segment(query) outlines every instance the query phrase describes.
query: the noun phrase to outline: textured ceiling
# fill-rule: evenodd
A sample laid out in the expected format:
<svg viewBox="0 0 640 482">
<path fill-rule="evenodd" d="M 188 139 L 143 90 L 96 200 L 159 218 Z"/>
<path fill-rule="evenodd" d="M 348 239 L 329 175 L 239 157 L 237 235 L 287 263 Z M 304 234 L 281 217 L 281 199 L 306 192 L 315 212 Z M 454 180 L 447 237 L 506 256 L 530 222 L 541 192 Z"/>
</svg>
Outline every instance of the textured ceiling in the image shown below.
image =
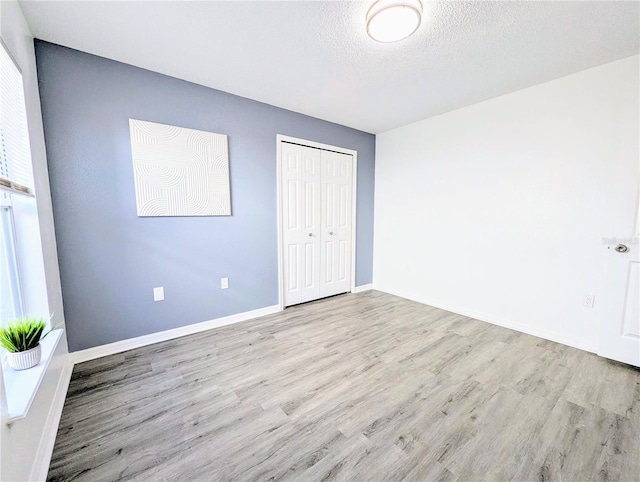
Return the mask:
<svg viewBox="0 0 640 482">
<path fill-rule="evenodd" d="M 376 133 L 638 53 L 640 33 L 640 2 L 535 2 L 531 1 L 483 2 L 426 2 L 423 23 L 415 36 L 395 44 L 378 44 L 367 37 L 364 20 L 370 2 L 318 1 L 275 2 L 191 2 L 187 1 L 117 2 L 20 1 L 34 37 L 120 61 L 370 132 Z"/>
</svg>

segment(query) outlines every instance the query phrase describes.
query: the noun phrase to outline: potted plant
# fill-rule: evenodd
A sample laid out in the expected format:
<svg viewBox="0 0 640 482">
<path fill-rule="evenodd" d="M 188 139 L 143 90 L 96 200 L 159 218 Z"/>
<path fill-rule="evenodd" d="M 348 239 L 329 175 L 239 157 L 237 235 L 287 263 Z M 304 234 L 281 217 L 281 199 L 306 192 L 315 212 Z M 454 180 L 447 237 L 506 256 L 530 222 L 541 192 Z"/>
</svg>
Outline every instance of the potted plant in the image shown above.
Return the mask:
<svg viewBox="0 0 640 482">
<path fill-rule="evenodd" d="M 8 323 L 6 327 L 0 327 L 0 345 L 8 351 L 8 363 L 10 367 L 16 370 L 24 370 L 37 365 L 41 359 L 41 348 L 40 341 L 51 332 L 53 328 L 44 335 L 42 334 L 46 327 L 46 322 L 41 318 L 27 317 L 13 320 Z"/>
</svg>

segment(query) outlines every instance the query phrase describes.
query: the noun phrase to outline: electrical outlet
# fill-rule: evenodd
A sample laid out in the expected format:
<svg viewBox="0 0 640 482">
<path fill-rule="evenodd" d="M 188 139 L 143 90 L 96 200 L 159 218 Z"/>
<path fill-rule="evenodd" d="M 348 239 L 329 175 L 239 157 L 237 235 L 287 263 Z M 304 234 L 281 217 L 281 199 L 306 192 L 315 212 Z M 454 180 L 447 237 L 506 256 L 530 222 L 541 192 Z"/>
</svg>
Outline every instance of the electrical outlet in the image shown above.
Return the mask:
<svg viewBox="0 0 640 482">
<path fill-rule="evenodd" d="M 229 281 L 227 277 L 223 277 L 225 278 L 221 278 L 221 289 L 228 289 L 229 287 Z"/>
<path fill-rule="evenodd" d="M 591 294 L 586 294 L 584 297 L 583 302 L 583 306 L 588 308 L 592 308 L 594 307 L 595 295 Z"/>
<path fill-rule="evenodd" d="M 162 301 L 165 299 L 164 291 L 164 287 L 156 287 L 154 288 L 153 289 L 153 294 L 154 300 L 155 302 Z"/>
</svg>

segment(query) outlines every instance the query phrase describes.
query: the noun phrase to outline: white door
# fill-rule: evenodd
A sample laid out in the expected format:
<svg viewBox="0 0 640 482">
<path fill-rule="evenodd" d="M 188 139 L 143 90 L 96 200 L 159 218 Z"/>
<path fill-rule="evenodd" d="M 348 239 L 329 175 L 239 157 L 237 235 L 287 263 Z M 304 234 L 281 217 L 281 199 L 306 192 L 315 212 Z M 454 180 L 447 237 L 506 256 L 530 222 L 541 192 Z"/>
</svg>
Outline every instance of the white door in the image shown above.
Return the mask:
<svg viewBox="0 0 640 482">
<path fill-rule="evenodd" d="M 351 219 L 352 155 L 322 150 L 321 154 L 322 176 L 321 244 L 320 295 L 324 297 L 350 291 L 351 283 Z"/>
<path fill-rule="evenodd" d="M 637 234 L 632 238 L 626 238 L 612 239 L 609 245 L 609 257 L 603 304 L 603 316 L 601 320 L 600 341 L 598 355 L 636 366 L 640 366 L 640 250 L 638 235 L 640 226 L 640 184 L 638 191 L 638 202 L 636 206 L 635 225 L 632 231 Z"/>
<path fill-rule="evenodd" d="M 281 205 L 283 273 L 283 306 L 289 306 L 349 291 L 351 287 L 351 261 L 353 156 L 281 141 Z"/>
<path fill-rule="evenodd" d="M 320 150 L 287 143 L 281 143 L 282 193 L 282 222 L 284 270 L 284 298 L 285 306 L 306 302 L 320 297 L 320 208 L 321 210 L 319 180 L 321 176 Z"/>
<path fill-rule="evenodd" d="M 598 355 L 640 367 L 640 247 L 638 243 L 638 238 L 626 240 L 622 239 L 610 246 L 609 262 L 605 287 L 603 313 L 601 324 L 601 334 Z"/>
<path fill-rule="evenodd" d="M 636 207 L 635 225 L 632 232 L 636 233 L 635 237 L 612 239 L 609 245 L 609 254 L 608 265 L 603 302 L 603 315 L 601 320 L 600 339 L 598 355 L 635 366 L 640 366 L 640 247 L 638 236 L 640 225 L 640 185 Z"/>
</svg>

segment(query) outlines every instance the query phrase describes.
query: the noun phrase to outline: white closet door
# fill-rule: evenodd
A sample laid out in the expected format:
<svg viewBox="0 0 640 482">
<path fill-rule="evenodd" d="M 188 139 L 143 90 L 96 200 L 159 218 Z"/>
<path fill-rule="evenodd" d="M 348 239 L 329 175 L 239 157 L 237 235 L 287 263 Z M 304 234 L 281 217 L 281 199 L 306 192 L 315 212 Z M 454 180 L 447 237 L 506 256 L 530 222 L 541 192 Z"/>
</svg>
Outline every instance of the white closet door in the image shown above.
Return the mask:
<svg viewBox="0 0 640 482">
<path fill-rule="evenodd" d="M 322 172 L 321 184 L 322 188 L 322 200 L 321 221 L 322 229 L 321 236 L 320 297 L 329 296 L 350 291 L 351 287 L 351 252 L 352 210 L 351 206 L 352 198 L 352 155 L 321 150 Z"/>
<path fill-rule="evenodd" d="M 321 206 L 320 199 L 321 159 L 320 150 L 282 142 L 281 148 L 282 178 L 282 211 L 284 270 L 284 304 L 288 306 L 320 298 L 320 214 Z"/>
</svg>

